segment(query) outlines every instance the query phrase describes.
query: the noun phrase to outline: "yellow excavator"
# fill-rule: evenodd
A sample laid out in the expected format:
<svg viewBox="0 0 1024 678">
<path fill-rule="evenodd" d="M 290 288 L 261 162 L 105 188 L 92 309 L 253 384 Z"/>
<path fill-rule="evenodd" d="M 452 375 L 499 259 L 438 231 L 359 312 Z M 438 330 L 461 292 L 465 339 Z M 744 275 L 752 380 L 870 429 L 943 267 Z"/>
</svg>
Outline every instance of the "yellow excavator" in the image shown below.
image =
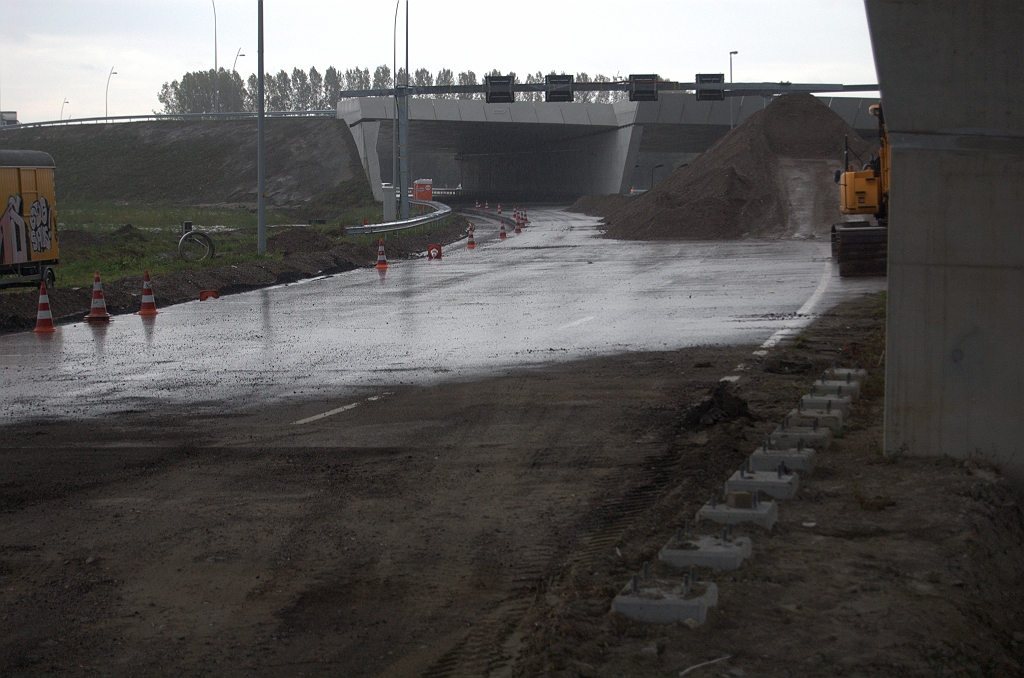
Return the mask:
<svg viewBox="0 0 1024 678">
<path fill-rule="evenodd" d="M 858 171 L 850 162 L 851 149 L 847 143 L 844 155 L 844 170 L 836 170 L 835 181 L 840 185 L 840 212 L 845 215 L 873 215 L 878 223 L 874 225 L 867 221 L 853 221 L 837 223 L 832 226 L 832 258 L 839 263 L 840 275 L 845 277 L 885 275 L 887 268 L 888 213 L 890 178 L 890 154 L 884 117 L 881 104 L 874 104 L 868 108 L 871 115 L 878 118 L 880 147 L 878 155 L 873 157 Z"/>
</svg>

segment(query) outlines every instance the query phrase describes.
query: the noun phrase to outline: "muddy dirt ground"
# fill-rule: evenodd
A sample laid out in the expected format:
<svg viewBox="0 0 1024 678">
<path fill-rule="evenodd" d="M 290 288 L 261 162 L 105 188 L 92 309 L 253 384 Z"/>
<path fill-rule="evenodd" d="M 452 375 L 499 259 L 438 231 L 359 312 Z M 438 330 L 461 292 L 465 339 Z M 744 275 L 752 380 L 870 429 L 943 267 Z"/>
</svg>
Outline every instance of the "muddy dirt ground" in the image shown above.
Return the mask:
<svg viewBox="0 0 1024 678">
<path fill-rule="evenodd" d="M 993 469 L 977 462 L 883 457 L 880 453 L 883 304 L 870 296 L 826 314 L 794 343 L 759 359 L 749 347 L 712 347 L 619 356 L 519 371 L 477 382 L 393 388 L 356 399 L 323 400 L 232 415 L 195 418 L 186 410 L 165 409 L 109 420 L 28 423 L 0 430 L 0 675 L 217 676 L 675 676 L 692 665 L 728 656 L 687 676 L 1020 676 L 1024 659 L 1023 521 L 1018 497 Z M 754 538 L 754 558 L 735 573 L 701 573 L 720 584 L 720 601 L 703 627 L 640 624 L 609 613 L 611 598 L 723 482 L 830 363 L 867 366 L 872 374 L 850 423 L 770 531 L 740 530 Z M 294 423 L 354 403 L 358 406 L 307 423 Z M 743 378 L 723 391 L 719 378 L 736 372 Z"/>
</svg>

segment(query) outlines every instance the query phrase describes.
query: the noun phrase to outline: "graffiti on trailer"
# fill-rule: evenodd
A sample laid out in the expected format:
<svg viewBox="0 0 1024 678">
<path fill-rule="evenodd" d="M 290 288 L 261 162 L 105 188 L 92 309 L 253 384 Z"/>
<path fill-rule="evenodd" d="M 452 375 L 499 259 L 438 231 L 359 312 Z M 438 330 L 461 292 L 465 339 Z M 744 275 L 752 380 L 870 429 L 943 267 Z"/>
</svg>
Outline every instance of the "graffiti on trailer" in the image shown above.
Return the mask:
<svg viewBox="0 0 1024 678">
<path fill-rule="evenodd" d="M 40 196 L 30 207 L 30 238 L 33 251 L 39 253 L 50 250 L 52 246 L 51 236 L 52 232 L 51 224 L 52 220 L 52 209 L 47 200 L 44 196 Z"/>
<path fill-rule="evenodd" d="M 25 221 L 21 215 L 21 209 L 24 202 L 20 194 L 9 197 L 6 209 L 0 217 L 0 264 L 13 264 L 26 262 L 30 258 L 27 239 L 28 233 Z"/>
</svg>

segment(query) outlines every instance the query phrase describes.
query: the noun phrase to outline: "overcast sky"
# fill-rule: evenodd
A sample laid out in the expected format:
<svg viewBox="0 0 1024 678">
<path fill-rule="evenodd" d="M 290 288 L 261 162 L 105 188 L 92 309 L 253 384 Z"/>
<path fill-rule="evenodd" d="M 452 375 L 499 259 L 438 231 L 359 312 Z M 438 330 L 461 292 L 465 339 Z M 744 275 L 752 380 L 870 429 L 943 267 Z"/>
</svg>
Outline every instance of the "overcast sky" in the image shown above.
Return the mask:
<svg viewBox="0 0 1024 678">
<path fill-rule="evenodd" d="M 735 49 L 734 78 L 737 82 L 777 81 L 858 84 L 877 82 L 862 0 L 620 0 L 615 2 L 560 0 L 410 0 L 410 68 L 473 70 L 479 75 L 494 68 L 518 73 L 559 71 L 609 75 L 654 72 L 665 78 L 691 82 L 696 72 L 724 72 L 728 78 L 729 52 Z M 5 27 L 0 47 L 0 108 L 17 111 L 22 122 L 58 119 L 65 97 L 64 117 L 104 116 L 104 97 L 109 71 L 115 69 L 109 85 L 109 115 L 145 114 L 161 108 L 156 97 L 161 85 L 190 71 L 214 68 L 214 11 L 210 0 L 0 0 L 0 22 Z M 395 0 L 290 0 L 264 0 L 266 71 L 315 66 L 322 73 L 331 65 L 341 69 L 391 64 Z M 229 70 L 240 48 L 237 70 L 244 79 L 256 70 L 257 0 L 216 0 L 219 66 Z M 399 15 L 399 64 L 404 60 L 403 40 L 405 1 Z"/>
</svg>

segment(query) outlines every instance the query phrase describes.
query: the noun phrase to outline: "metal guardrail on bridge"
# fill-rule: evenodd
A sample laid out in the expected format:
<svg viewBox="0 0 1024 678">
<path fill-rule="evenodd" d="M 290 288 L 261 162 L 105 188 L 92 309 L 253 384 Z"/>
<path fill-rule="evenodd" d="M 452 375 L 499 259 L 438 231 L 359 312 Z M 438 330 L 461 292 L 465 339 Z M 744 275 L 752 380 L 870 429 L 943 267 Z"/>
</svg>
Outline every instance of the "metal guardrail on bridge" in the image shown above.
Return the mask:
<svg viewBox="0 0 1024 678">
<path fill-rule="evenodd" d="M 152 114 L 83 118 L 13 124 L 0 126 L 0 131 L 39 127 L 90 124 L 100 124 L 122 122 L 155 121 L 184 121 L 250 119 L 255 120 L 258 115 L 254 112 L 228 112 L 224 113 L 178 114 Z M 337 118 L 336 110 L 316 110 L 314 111 L 269 111 L 265 113 L 265 117 L 278 119 L 283 118 Z"/>
<path fill-rule="evenodd" d="M 440 221 L 450 216 L 452 212 L 452 208 L 439 202 L 410 199 L 409 204 L 432 208 L 434 212 L 405 220 L 358 226 L 345 226 L 346 235 L 382 233 L 402 230 L 418 226 L 422 226 Z"/>
</svg>

